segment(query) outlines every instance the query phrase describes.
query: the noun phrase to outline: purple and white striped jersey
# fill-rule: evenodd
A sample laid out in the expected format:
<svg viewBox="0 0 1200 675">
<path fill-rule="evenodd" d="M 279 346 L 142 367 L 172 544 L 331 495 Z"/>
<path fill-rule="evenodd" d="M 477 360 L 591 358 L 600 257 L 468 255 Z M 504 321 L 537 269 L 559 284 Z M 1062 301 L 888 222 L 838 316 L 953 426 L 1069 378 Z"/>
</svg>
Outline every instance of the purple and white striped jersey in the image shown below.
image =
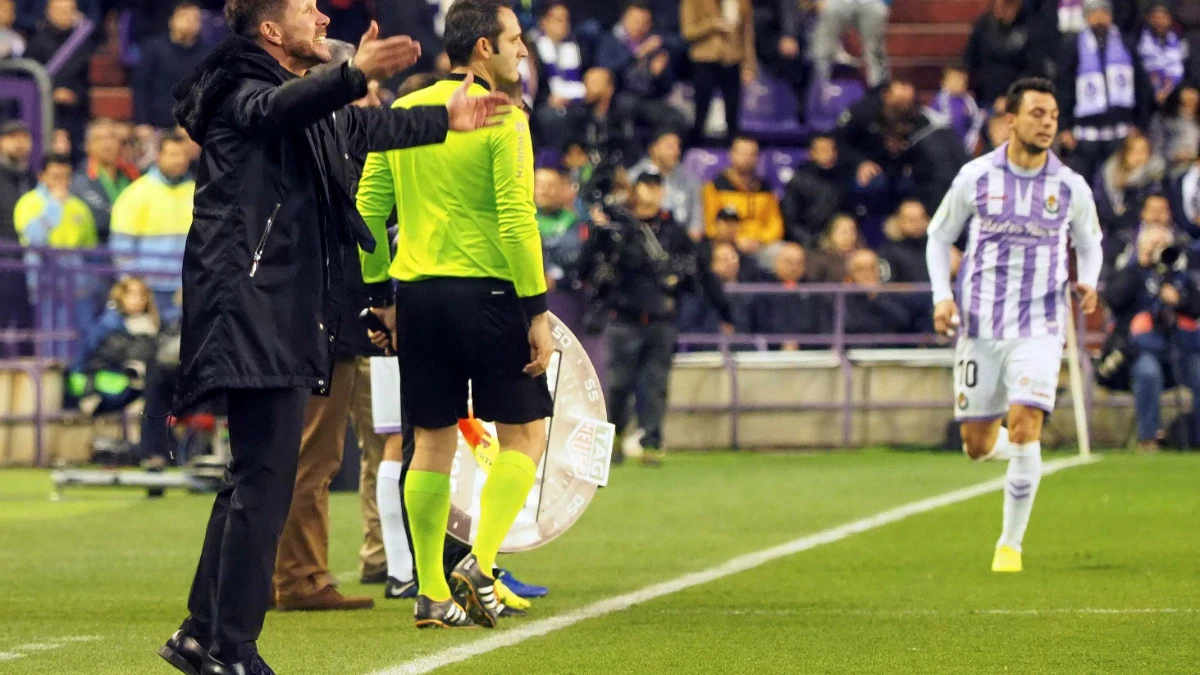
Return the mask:
<svg viewBox="0 0 1200 675">
<path fill-rule="evenodd" d="M 987 155 L 977 158 L 963 167 L 930 223 L 929 236 L 947 244 L 953 244 L 969 224 L 969 237 L 958 276 L 957 293 L 964 335 L 971 338 L 1002 339 L 1060 334 L 1064 319 L 1064 289 L 1068 282 L 1067 247 L 1069 233 L 1077 249 L 1099 250 L 1101 233 L 1092 191 L 1085 180 L 1050 152 L 1045 166 L 1037 172 L 1027 172 L 1011 165 L 1007 158 L 1007 143 Z M 1081 279 L 1081 283 L 1095 285 L 1096 279 Z"/>
</svg>

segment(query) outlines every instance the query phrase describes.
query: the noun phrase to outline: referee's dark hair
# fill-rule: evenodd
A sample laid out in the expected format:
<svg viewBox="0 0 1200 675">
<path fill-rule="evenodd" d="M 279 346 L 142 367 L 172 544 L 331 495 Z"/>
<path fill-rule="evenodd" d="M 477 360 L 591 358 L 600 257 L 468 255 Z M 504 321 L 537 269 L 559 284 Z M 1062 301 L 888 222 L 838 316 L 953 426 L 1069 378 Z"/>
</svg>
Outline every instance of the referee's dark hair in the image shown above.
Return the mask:
<svg viewBox="0 0 1200 675">
<path fill-rule="evenodd" d="M 1024 77 L 1015 81 L 1010 87 L 1006 95 L 1006 113 L 1010 113 L 1015 115 L 1019 112 L 1021 103 L 1026 92 L 1031 91 L 1053 95 L 1057 95 L 1055 85 L 1049 79 L 1038 77 Z"/>
<path fill-rule="evenodd" d="M 443 38 L 444 48 L 452 67 L 461 67 L 469 64 L 474 48 L 480 39 L 486 39 L 491 43 L 494 52 L 499 50 L 497 45 L 502 29 L 499 17 L 500 10 L 508 6 L 499 0 L 457 0 L 447 13 L 445 20 L 445 29 Z"/>
<path fill-rule="evenodd" d="M 255 41 L 259 35 L 259 27 L 263 21 L 280 15 L 288 0 L 227 0 L 224 12 L 226 22 L 231 31 L 241 36 Z"/>
</svg>

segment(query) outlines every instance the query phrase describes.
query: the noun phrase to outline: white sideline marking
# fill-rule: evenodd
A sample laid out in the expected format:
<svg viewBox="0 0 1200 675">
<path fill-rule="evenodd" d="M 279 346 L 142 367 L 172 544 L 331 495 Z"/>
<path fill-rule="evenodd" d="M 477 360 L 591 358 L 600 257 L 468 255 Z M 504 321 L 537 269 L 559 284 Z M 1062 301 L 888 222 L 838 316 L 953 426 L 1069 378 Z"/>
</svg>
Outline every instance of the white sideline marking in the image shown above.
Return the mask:
<svg viewBox="0 0 1200 675">
<path fill-rule="evenodd" d="M 94 641 L 102 638 L 99 636 L 68 636 L 64 637 L 52 638 L 48 641 L 27 643 L 10 648 L 14 651 L 0 651 L 0 662 L 14 660 L 26 657 L 32 653 L 45 652 L 61 648 L 70 643 L 80 643 Z"/>
<path fill-rule="evenodd" d="M 786 616 L 819 615 L 886 617 L 963 616 L 984 615 L 1016 615 L 1027 616 L 1072 614 L 1083 615 L 1167 614 L 1189 614 L 1200 613 L 1200 609 L 1194 608 L 1045 608 L 1043 609 L 1008 609 L 942 610 L 794 610 L 783 609 L 775 610 L 752 609 L 706 610 L 679 610 L 665 609 L 653 613 L 665 615 L 692 615 L 696 614 L 730 616 Z"/>
<path fill-rule="evenodd" d="M 1001 477 L 960 489 L 886 510 L 871 516 L 772 547 L 740 556 L 719 565 L 618 596 L 612 597 L 575 610 L 499 632 L 490 637 L 474 641 L 375 672 L 370 675 L 420 675 L 574 625 L 582 621 L 607 615 L 630 607 L 761 566 L 775 560 L 831 543 L 917 515 L 1003 489 L 1006 478 Z M 1043 475 L 1094 462 L 1098 458 L 1076 457 L 1048 462 L 1043 465 Z"/>
</svg>

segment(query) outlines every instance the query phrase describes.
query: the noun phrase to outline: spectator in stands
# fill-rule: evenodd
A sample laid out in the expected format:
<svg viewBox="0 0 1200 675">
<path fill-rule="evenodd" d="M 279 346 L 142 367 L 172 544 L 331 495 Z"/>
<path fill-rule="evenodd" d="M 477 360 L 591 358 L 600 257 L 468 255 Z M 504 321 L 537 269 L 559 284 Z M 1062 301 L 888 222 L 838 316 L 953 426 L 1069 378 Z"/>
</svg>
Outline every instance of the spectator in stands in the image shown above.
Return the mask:
<svg viewBox="0 0 1200 675">
<path fill-rule="evenodd" d="M 733 246 L 739 257 L 738 274 L 738 280 L 743 283 L 770 280 L 770 276 L 758 262 L 757 258 L 739 248 L 739 233 L 741 229 L 741 219 L 736 209 L 732 207 L 725 207 L 718 212 L 715 218 L 715 227 L 711 236 L 701 240 L 697 246 L 700 260 L 709 260 L 713 254 L 712 249 L 718 244 L 728 244 Z"/>
<path fill-rule="evenodd" d="M 753 81 L 757 73 L 753 16 L 750 0 L 682 0 L 680 7 L 680 20 L 683 37 L 689 42 L 689 54 L 692 64 L 692 76 L 695 93 L 695 117 L 691 141 L 696 144 L 704 138 L 704 130 L 714 93 L 719 87 L 724 104 L 727 139 L 738 136 L 742 85 Z"/>
<path fill-rule="evenodd" d="M 51 155 L 46 158 L 37 186 L 18 200 L 14 213 L 14 224 L 22 245 L 26 247 L 48 247 L 58 249 L 92 249 L 99 244 L 92 213 L 84 201 L 70 194 L 71 162 L 69 157 L 62 155 Z M 70 299 L 70 306 L 54 303 L 55 298 L 49 293 L 39 293 L 39 280 L 37 268 L 43 264 L 39 253 L 26 252 L 26 263 L 34 267 L 26 274 L 29 287 L 29 297 L 34 298 L 39 308 L 38 315 L 44 323 L 39 328 L 76 325 L 70 321 L 72 312 L 83 322 L 92 316 L 94 311 L 91 298 L 95 283 L 89 274 L 78 273 L 73 280 L 74 297 Z M 82 258 L 65 254 L 58 259 L 67 264 L 82 264 Z M 55 355 L 64 356 L 64 352 Z"/>
<path fill-rule="evenodd" d="M 1200 85 L 1200 3 L 1190 2 L 1183 2 L 1177 6 L 1175 16 L 1181 27 L 1184 37 L 1192 47 L 1189 50 L 1185 68 L 1185 76 L 1189 82 L 1195 85 Z"/>
<path fill-rule="evenodd" d="M 1137 238 L 1136 254 L 1106 281 L 1103 295 L 1115 318 L 1115 331 L 1126 336 L 1127 356 L 1132 357 L 1130 380 L 1137 418 L 1139 448 L 1148 451 L 1157 450 L 1160 428 L 1159 414 L 1161 394 L 1165 388 L 1179 384 L 1187 385 L 1195 397 L 1200 397 L 1200 353 L 1197 349 L 1197 319 L 1200 315 L 1200 288 L 1194 276 L 1181 267 L 1164 264 L 1164 253 L 1173 243 L 1174 238 L 1169 228 L 1148 226 L 1142 229 Z M 1192 415 L 1190 432 L 1193 444 L 1200 438 L 1200 416 Z"/>
<path fill-rule="evenodd" d="M 807 62 L 808 42 L 804 14 L 797 0 L 755 0 L 753 4 L 756 53 L 759 63 L 773 76 L 789 84 L 798 103 L 797 110 L 798 121 L 803 124 L 806 116 L 806 103 L 812 71 L 811 65 Z"/>
<path fill-rule="evenodd" d="M 723 332 L 723 322 L 720 311 L 707 299 L 697 293 L 687 293 L 680 299 L 679 324 L 681 332 L 715 335 Z M 741 256 L 733 245 L 726 242 L 717 242 L 712 245 L 709 256 L 701 256 L 701 264 L 706 263 L 713 274 L 723 285 L 740 282 Z M 744 294 L 729 294 L 728 299 L 733 333 L 747 334 L 757 332 L 751 317 L 755 306 L 752 297 Z"/>
<path fill-rule="evenodd" d="M 157 166 L 136 181 L 120 195 L 113 205 L 110 247 L 119 254 L 116 258 L 117 267 L 125 273 L 142 275 L 147 279 L 159 305 L 168 306 L 182 283 L 181 260 L 187 233 L 191 227 L 195 181 L 188 173 L 189 160 L 183 139 L 168 134 L 161 139 Z"/>
<path fill-rule="evenodd" d="M 148 287 L 141 278 L 125 276 L 112 287 L 106 309 L 97 320 L 83 324 L 83 341 L 78 356 L 69 371 L 66 385 L 68 402 L 74 402 L 86 416 L 121 410 L 138 398 L 144 389 L 147 371 L 156 360 L 160 317 Z"/>
<path fill-rule="evenodd" d="M 1004 143 L 1008 141 L 1011 134 L 1011 129 L 1009 124 L 1002 114 L 989 117 L 986 127 L 987 131 L 986 143 L 977 155 L 985 154 L 999 147 Z"/>
<path fill-rule="evenodd" d="M 949 66 L 944 70 L 941 87 L 931 105 L 932 109 L 946 116 L 950 127 L 958 137 L 962 139 L 965 153 L 969 156 L 974 156 L 984 122 L 985 116 L 979 108 L 975 99 L 968 90 L 968 77 L 966 71 L 956 66 Z"/>
<path fill-rule="evenodd" d="M 918 105 L 915 87 L 909 82 L 895 80 L 882 90 L 869 94 L 850 108 L 838 123 L 838 150 L 857 165 L 856 200 L 869 213 L 877 215 L 890 214 L 904 197 L 918 197 L 931 213 L 937 208 L 966 157 L 962 144 L 948 127 L 938 124 Z"/>
<path fill-rule="evenodd" d="M 800 291 L 799 284 L 808 280 L 806 276 L 806 253 L 803 247 L 794 242 L 784 242 L 775 260 L 773 278 L 785 288 L 794 291 L 783 294 L 763 294 L 754 299 L 753 324 L 755 332 L 770 334 L 815 335 L 828 333 L 831 328 L 828 299 L 817 294 Z M 802 346 L 798 340 L 769 343 L 770 348 L 793 352 Z"/>
<path fill-rule="evenodd" d="M 814 76 L 815 84 L 822 87 L 829 82 L 832 62 L 840 46 L 842 37 L 849 26 L 853 25 L 860 36 L 866 68 L 867 82 L 870 87 L 876 87 L 889 80 L 889 68 L 886 49 L 886 31 L 890 10 L 891 0 L 826 0 L 823 4 L 813 38 Z"/>
<path fill-rule="evenodd" d="M 857 223 L 853 217 L 845 213 L 834 216 L 828 223 L 824 234 L 818 244 L 819 248 L 813 251 L 808 262 L 809 277 L 813 282 L 830 283 L 843 283 L 847 274 L 847 260 L 851 253 L 863 246 Z"/>
<path fill-rule="evenodd" d="M 837 213 L 851 209 L 850 190 L 854 180 L 854 168 L 838 151 L 836 140 L 831 135 L 817 134 L 809 141 L 809 153 L 807 161 L 799 167 L 786 187 L 781 206 L 786 226 L 786 238 L 799 243 L 808 248 L 814 248 L 827 224 Z"/>
<path fill-rule="evenodd" d="M 1134 130 L 1121 142 L 1116 153 L 1105 162 L 1094 180 L 1093 187 L 1099 218 L 1106 234 L 1133 230 L 1136 226 L 1143 202 L 1148 195 L 1163 194 L 1166 165 L 1161 157 L 1153 155 L 1148 139 Z"/>
<path fill-rule="evenodd" d="M 90 59 L 99 44 L 99 26 L 79 13 L 75 0 L 49 0 L 46 4 L 46 20 L 30 38 L 25 55 L 45 65 L 53 81 L 52 95 L 55 106 L 55 124 L 69 133 L 73 149 L 81 146 L 89 114 L 88 73 Z"/>
<path fill-rule="evenodd" d="M 579 143 L 586 152 L 598 152 L 604 157 L 615 151 L 621 152 L 621 165 L 628 166 L 641 159 L 641 148 L 637 141 L 634 120 L 622 109 L 615 105 L 615 82 L 613 74 L 605 68 L 591 68 L 584 75 L 585 93 L 584 104 L 573 108 L 571 130 L 572 136 L 563 147 L 568 147 L 572 142 Z"/>
<path fill-rule="evenodd" d="M 50 145 L 50 154 L 57 154 L 72 157 L 74 145 L 68 130 L 61 128 L 56 128 L 53 132 Z"/>
<path fill-rule="evenodd" d="M 930 280 L 925 254 L 929 216 L 921 202 L 913 199 L 902 202 L 894 218 L 890 219 L 885 229 L 886 239 L 879 249 L 881 277 L 884 283 L 929 284 Z M 933 332 L 932 314 L 933 304 L 930 291 L 892 296 L 896 301 L 905 305 L 912 319 L 913 328 L 919 332 Z M 956 248 L 951 248 L 951 274 L 956 275 L 962 257 L 961 252 Z"/>
<path fill-rule="evenodd" d="M 141 57 L 134 73 L 132 84 L 135 122 L 140 126 L 145 126 L 160 130 L 172 129 L 177 125 L 172 115 L 173 98 L 166 94 L 180 81 L 190 74 L 209 51 L 209 47 L 200 41 L 201 21 L 200 7 L 189 0 L 185 0 L 176 6 L 170 18 L 168 35 L 150 39 L 141 46 Z"/>
<path fill-rule="evenodd" d="M 1141 33 L 1137 48 L 1154 92 L 1156 102 L 1162 106 L 1171 94 L 1183 81 L 1189 45 L 1174 31 L 1170 5 L 1166 0 L 1151 0 L 1147 9 L 1146 24 Z"/>
<path fill-rule="evenodd" d="M 113 204 L 121 193 L 140 176 L 138 169 L 123 158 L 123 149 L 117 135 L 117 127 L 111 120 L 101 118 L 90 122 L 86 134 L 85 147 L 87 162 L 77 170 L 71 184 L 72 193 L 84 200 L 93 214 L 100 243 L 107 244 L 110 238 L 110 222 Z"/>
<path fill-rule="evenodd" d="M 16 16 L 14 0 L 0 0 L 0 59 L 23 57 L 26 46 L 25 38 L 13 28 Z"/>
<path fill-rule="evenodd" d="M 700 200 L 700 190 L 691 177 L 680 166 L 682 150 L 682 141 L 678 132 L 672 129 L 660 130 L 649 146 L 647 156 L 629 169 L 630 180 L 636 180 L 637 176 L 646 171 L 655 171 L 663 177 L 665 191 L 664 198 L 664 208 L 670 211 L 676 222 L 687 228 L 691 237 L 698 241 L 704 234 L 704 214 Z"/>
<path fill-rule="evenodd" d="M 1155 114 L 1149 127 L 1148 134 L 1154 154 L 1163 158 L 1168 164 L 1169 175 L 1176 177 L 1187 171 L 1197 157 L 1200 146 L 1200 89 L 1192 85 L 1184 84 L 1173 91 L 1162 110 Z"/>
<path fill-rule="evenodd" d="M 761 261 L 770 268 L 769 257 L 774 254 L 771 246 L 783 238 L 784 230 L 783 218 L 779 203 L 764 178 L 756 174 L 759 156 L 759 147 L 755 140 L 744 137 L 735 137 L 732 143 L 730 153 L 730 167 L 725 170 L 713 181 L 705 185 L 702 192 L 702 199 L 708 236 L 712 237 L 715 233 L 717 213 L 727 207 L 735 208 L 741 219 L 738 240 L 739 249 L 746 253 L 758 255 Z"/>
<path fill-rule="evenodd" d="M 1196 160 L 1187 172 L 1171 182 L 1170 198 L 1176 222 L 1191 236 L 1195 239 L 1200 238 L 1200 160 Z"/>
<path fill-rule="evenodd" d="M 563 283 L 569 285 L 575 278 L 575 268 L 583 243 L 587 237 L 587 230 L 574 210 L 575 191 L 564 172 L 555 168 L 539 168 L 535 173 L 535 185 L 534 198 L 537 209 L 536 216 L 542 240 L 547 287 L 551 290 Z"/>
<path fill-rule="evenodd" d="M 652 31 L 652 17 L 649 5 L 640 0 L 635 0 L 627 5 L 621 20 L 599 43 L 594 65 L 610 70 L 617 78 L 617 103 L 640 128 L 653 130 L 662 129 L 683 130 L 685 117 L 666 101 L 674 84 L 674 69 L 663 36 Z"/>
<path fill-rule="evenodd" d="M 849 335 L 861 334 L 874 335 L 908 332 L 911 328 L 912 318 L 907 308 L 894 295 L 869 291 L 860 293 L 851 293 L 846 296 L 845 332 Z M 875 252 L 868 249 L 860 249 L 853 252 L 848 258 L 846 283 L 861 288 L 877 289 L 881 284 L 879 260 Z"/>
<path fill-rule="evenodd" d="M 570 106 L 583 100 L 586 92 L 583 80 L 584 66 L 580 45 L 572 33 L 570 13 L 565 4 L 559 0 L 545 3 L 542 9 L 537 28 L 530 32 L 531 51 L 536 54 L 538 99 L 535 120 L 539 132 L 543 137 L 542 145 L 560 148 L 570 134 L 568 111 Z"/>
<path fill-rule="evenodd" d="M 1137 237 L 1145 228 L 1161 228 L 1172 233 L 1170 238 L 1174 239 L 1176 229 L 1172 217 L 1172 209 L 1168 198 L 1162 195 L 1152 195 L 1144 199 L 1137 228 L 1114 233 L 1111 237 L 1106 234 L 1104 241 L 1104 268 L 1106 272 L 1123 268 L 1137 252 Z"/>
<path fill-rule="evenodd" d="M 1024 11 L 1021 0 L 992 0 L 990 10 L 976 20 L 965 51 L 964 60 L 976 99 L 981 105 L 990 107 L 996 100 L 1004 97 L 1008 89 L 1019 77 L 1043 74 L 1046 50 L 1037 39 L 1037 31 L 1030 16 Z"/>
<path fill-rule="evenodd" d="M 30 169 L 30 158 L 32 151 L 32 137 L 25 122 L 13 120 L 0 124 L 0 245 L 18 244 L 19 240 L 13 217 L 16 205 L 21 196 L 35 187 L 37 181 Z M 22 270 L 0 268 L 0 296 L 3 300 L 0 304 L 0 330 L 29 330 L 33 328 L 33 314 L 25 275 Z M 0 346 L 0 356 L 7 358 L 32 355 L 30 344 L 7 343 Z M 0 255 L 0 262 L 20 261 L 20 253 L 6 254 Z"/>
<path fill-rule="evenodd" d="M 1087 179 L 1093 177 L 1102 163 L 1116 151 L 1121 142 L 1133 130 L 1148 123 L 1154 101 L 1154 94 L 1139 53 L 1114 24 L 1110 0 L 1085 0 L 1084 7 L 1089 29 L 1065 37 L 1058 61 L 1058 80 L 1057 93 L 1060 109 L 1059 142 L 1069 153 L 1068 164 Z"/>
</svg>

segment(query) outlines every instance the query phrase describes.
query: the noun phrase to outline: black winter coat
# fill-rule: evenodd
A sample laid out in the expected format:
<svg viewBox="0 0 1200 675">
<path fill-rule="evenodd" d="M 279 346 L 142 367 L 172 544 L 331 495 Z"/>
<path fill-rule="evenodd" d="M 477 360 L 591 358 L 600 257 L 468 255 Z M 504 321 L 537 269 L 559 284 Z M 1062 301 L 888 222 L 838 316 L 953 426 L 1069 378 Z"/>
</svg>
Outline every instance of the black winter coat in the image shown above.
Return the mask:
<svg viewBox="0 0 1200 675">
<path fill-rule="evenodd" d="M 787 238 L 809 248 L 816 247 L 820 237 L 830 220 L 841 211 L 849 210 L 850 205 L 849 194 L 855 179 L 855 166 L 840 158 L 833 168 L 826 169 L 812 162 L 808 162 L 800 167 L 786 187 L 781 205 L 787 232 Z"/>
<path fill-rule="evenodd" d="M 36 186 L 36 180 L 31 172 L 27 169 L 19 169 L 0 157 L 0 242 L 17 243 L 19 239 L 15 229 L 14 212 L 17 200 Z"/>
<path fill-rule="evenodd" d="M 448 115 L 443 107 L 383 110 L 348 106 L 368 92 L 365 75 L 345 65 L 297 79 L 253 42 L 233 35 L 216 47 L 191 76 L 175 88 L 175 118 L 201 146 L 193 222 L 187 239 L 183 268 L 183 321 L 176 411 L 180 411 L 225 388 L 307 388 L 327 394 L 346 288 L 343 249 L 355 243 L 369 251 L 377 244 L 359 216 L 351 192 L 356 173 L 350 163 L 352 155 L 443 141 L 448 129 Z"/>
</svg>

